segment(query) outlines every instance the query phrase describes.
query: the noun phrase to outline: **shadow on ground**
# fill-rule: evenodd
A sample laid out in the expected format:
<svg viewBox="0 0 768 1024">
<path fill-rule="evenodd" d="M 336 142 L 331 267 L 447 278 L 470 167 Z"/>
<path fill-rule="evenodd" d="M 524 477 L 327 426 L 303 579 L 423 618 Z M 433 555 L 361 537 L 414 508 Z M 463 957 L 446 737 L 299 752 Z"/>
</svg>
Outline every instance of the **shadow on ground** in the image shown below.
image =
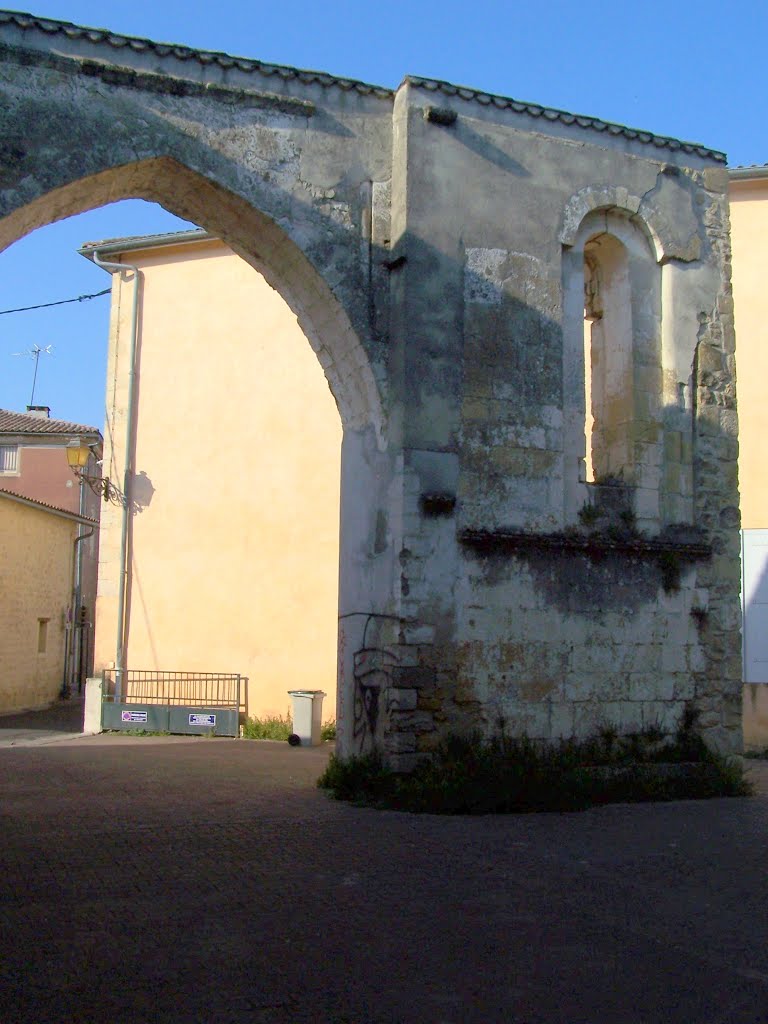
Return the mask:
<svg viewBox="0 0 768 1024">
<path fill-rule="evenodd" d="M 7 1022 L 73 1021 L 328 1024 L 627 1024 L 765 1021 L 768 1002 L 768 895 L 764 853 L 768 816 L 768 765 L 752 763 L 760 792 L 757 798 L 607 807 L 578 814 L 442 818 L 366 810 L 332 802 L 313 786 L 329 750 L 225 739 L 142 738 L 117 735 L 0 751 L 0 983 Z"/>
<path fill-rule="evenodd" d="M 0 746 L 27 744 L 31 742 L 57 741 L 65 737 L 71 737 L 82 732 L 83 728 L 84 703 L 81 696 L 65 700 L 61 700 L 44 709 L 4 715 L 0 715 Z"/>
</svg>

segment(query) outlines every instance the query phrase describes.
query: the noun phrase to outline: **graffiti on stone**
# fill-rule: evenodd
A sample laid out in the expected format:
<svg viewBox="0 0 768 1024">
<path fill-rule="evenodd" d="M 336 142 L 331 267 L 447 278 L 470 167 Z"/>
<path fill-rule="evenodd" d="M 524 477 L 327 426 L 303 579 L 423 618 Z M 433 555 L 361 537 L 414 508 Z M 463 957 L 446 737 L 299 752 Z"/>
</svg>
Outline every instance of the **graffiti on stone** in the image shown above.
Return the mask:
<svg viewBox="0 0 768 1024">
<path fill-rule="evenodd" d="M 390 692 L 393 681 L 392 671 L 398 664 L 397 653 L 390 647 L 368 644 L 369 628 L 377 617 L 369 614 L 363 631 L 362 646 L 354 652 L 353 661 L 354 695 L 353 728 L 353 740 L 355 751 L 359 753 L 369 752 L 379 743 L 386 729 L 390 700 Z"/>
</svg>

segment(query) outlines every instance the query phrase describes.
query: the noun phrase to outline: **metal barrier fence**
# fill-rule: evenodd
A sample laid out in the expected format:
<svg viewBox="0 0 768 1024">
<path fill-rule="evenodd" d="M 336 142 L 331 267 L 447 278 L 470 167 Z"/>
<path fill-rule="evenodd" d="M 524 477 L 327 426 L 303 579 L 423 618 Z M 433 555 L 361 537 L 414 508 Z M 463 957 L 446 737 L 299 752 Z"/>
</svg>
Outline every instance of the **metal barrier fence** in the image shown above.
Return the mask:
<svg viewBox="0 0 768 1024">
<path fill-rule="evenodd" d="M 102 680 L 102 727 L 106 729 L 134 729 L 139 727 L 147 730 L 196 735 L 211 733 L 238 736 L 245 678 L 238 674 L 226 673 L 104 669 Z"/>
<path fill-rule="evenodd" d="M 103 700 L 108 701 L 119 701 L 125 703 L 139 703 L 162 704 L 174 706 L 189 705 L 203 705 L 207 707 L 222 707 L 241 708 L 242 678 L 240 674 L 199 672 L 141 670 L 125 670 L 105 669 L 103 675 Z"/>
</svg>

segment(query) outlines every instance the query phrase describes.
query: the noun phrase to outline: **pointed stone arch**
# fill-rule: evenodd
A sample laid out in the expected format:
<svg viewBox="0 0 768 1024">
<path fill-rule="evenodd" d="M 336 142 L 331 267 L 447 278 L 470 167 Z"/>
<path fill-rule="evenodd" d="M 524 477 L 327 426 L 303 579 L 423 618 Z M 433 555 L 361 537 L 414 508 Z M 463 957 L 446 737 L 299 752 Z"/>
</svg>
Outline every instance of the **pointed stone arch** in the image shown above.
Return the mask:
<svg viewBox="0 0 768 1024">
<path fill-rule="evenodd" d="M 344 623 L 350 616 L 379 607 L 390 608 L 392 568 L 389 548 L 371 553 L 372 539 L 389 520 L 390 490 L 394 473 L 383 396 L 385 392 L 384 368 L 376 369 L 344 303 L 352 290 L 332 287 L 296 239 L 304 239 L 311 254 L 320 230 L 311 210 L 296 206 L 297 220 L 283 225 L 230 189 L 173 158 L 164 155 L 89 173 L 20 201 L 18 189 L 0 194 L 0 209 L 12 209 L 0 222 L 0 251 L 36 229 L 77 214 L 122 200 L 139 198 L 156 203 L 218 237 L 266 279 L 290 307 L 316 355 L 337 405 L 343 427 L 339 543 L 339 617 L 338 694 L 339 750 L 351 752 L 353 675 L 345 649 Z"/>
<path fill-rule="evenodd" d="M 0 220 L 0 251 L 38 227 L 123 199 L 138 198 L 156 202 L 171 212 L 202 227 L 225 242 L 261 274 L 280 293 L 296 316 L 322 367 L 336 401 L 344 427 L 358 431 L 372 426 L 380 448 L 385 444 L 386 431 L 384 411 L 379 386 L 366 353 L 344 307 L 304 253 L 273 220 L 230 191 L 168 156 L 116 167 L 80 179 L 47 192 Z"/>
</svg>

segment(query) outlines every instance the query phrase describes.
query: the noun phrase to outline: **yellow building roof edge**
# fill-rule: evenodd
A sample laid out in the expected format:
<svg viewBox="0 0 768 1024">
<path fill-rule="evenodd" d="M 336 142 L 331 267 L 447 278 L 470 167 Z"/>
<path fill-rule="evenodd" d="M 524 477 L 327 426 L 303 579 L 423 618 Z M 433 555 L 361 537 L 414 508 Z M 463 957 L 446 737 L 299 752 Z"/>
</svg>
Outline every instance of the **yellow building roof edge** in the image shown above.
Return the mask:
<svg viewBox="0 0 768 1024">
<path fill-rule="evenodd" d="M 740 166 L 729 169 L 728 176 L 731 181 L 748 181 L 768 178 L 768 164 L 758 165 Z"/>
<path fill-rule="evenodd" d="M 65 510 L 34 499 L 29 498 L 4 488 L 0 487 L 0 498 L 5 498 L 30 507 L 79 523 L 98 528 L 100 524 L 98 520 Z"/>
<path fill-rule="evenodd" d="M 121 237 L 86 243 L 78 249 L 78 253 L 92 260 L 94 253 L 115 255 L 130 251 L 147 250 L 170 246 L 186 244 L 194 242 L 219 241 L 217 237 L 200 228 L 195 228 L 149 235 L 142 235 Z"/>
</svg>

